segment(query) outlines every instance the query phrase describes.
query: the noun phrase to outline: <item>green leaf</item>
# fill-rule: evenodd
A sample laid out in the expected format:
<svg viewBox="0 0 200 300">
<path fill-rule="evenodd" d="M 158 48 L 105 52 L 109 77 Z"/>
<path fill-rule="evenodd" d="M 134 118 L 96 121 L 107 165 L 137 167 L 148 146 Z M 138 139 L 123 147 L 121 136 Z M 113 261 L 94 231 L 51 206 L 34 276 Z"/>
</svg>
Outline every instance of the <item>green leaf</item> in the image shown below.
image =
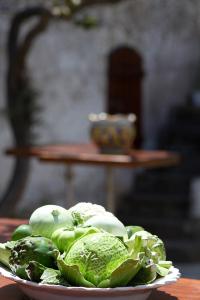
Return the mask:
<svg viewBox="0 0 200 300">
<path fill-rule="evenodd" d="M 156 271 L 158 275 L 162 277 L 166 276 L 169 272 L 169 269 L 161 266 L 162 265 L 156 264 Z"/>
<path fill-rule="evenodd" d="M 138 260 L 128 259 L 120 265 L 115 271 L 113 271 L 109 279 L 104 280 L 97 286 L 101 288 L 125 286 L 129 283 L 132 278 L 134 277 L 141 267 L 140 263 Z"/>
<path fill-rule="evenodd" d="M 157 275 L 157 269 L 155 264 L 151 264 L 144 267 L 142 267 L 133 279 L 131 283 L 133 285 L 144 284 L 148 284 L 152 282 L 156 279 Z"/>
<path fill-rule="evenodd" d="M 136 232 L 140 231 L 144 231 L 144 228 L 140 226 L 134 226 L 130 225 L 132 226 L 126 226 L 126 230 L 128 235 L 128 238 L 132 238 L 130 237 Z"/>
<path fill-rule="evenodd" d="M 82 225 L 84 222 L 84 220 L 80 213 L 75 211 L 72 211 L 71 215 L 72 214 L 73 221 L 73 225 L 75 226 Z"/>
<path fill-rule="evenodd" d="M 61 285 L 66 286 L 70 286 L 70 284 L 64 279 L 59 270 L 51 269 L 52 268 L 47 268 L 43 273 L 41 277 L 41 283 L 46 284 Z"/>
<path fill-rule="evenodd" d="M 170 267 L 172 266 L 172 262 L 170 261 L 159 261 L 158 265 L 157 263 L 156 266 L 157 274 L 162 277 L 166 276 L 169 272 Z"/>
<path fill-rule="evenodd" d="M 28 265 L 25 270 L 26 273 L 29 280 L 36 282 L 40 282 L 41 275 L 42 275 L 46 268 L 45 266 L 41 264 L 36 261 L 30 261 Z"/>
<path fill-rule="evenodd" d="M 60 255 L 59 258 L 57 260 L 58 266 L 61 273 L 64 278 L 71 284 L 79 287 L 81 282 L 81 286 L 88 287 L 95 287 L 91 282 L 87 281 L 81 273 L 78 266 L 76 265 L 67 265 Z"/>
<path fill-rule="evenodd" d="M 14 246 L 15 245 L 15 241 L 9 241 L 5 243 L 0 243 L 0 262 L 4 265 L 10 269 L 9 261 L 10 253 L 11 255 L 11 250 Z"/>
<path fill-rule="evenodd" d="M 124 262 L 111 274 L 110 283 L 110 287 L 122 286 L 126 286 L 130 281 L 138 272 L 141 267 L 139 260 L 138 260 L 129 259 Z"/>
<path fill-rule="evenodd" d="M 87 227 L 76 227 L 75 230 L 75 240 L 76 240 L 81 237 L 85 236 L 89 234 L 101 232 L 101 230 L 95 227 L 89 226 Z"/>
<path fill-rule="evenodd" d="M 27 265 L 25 266 L 18 266 L 18 267 L 17 269 L 13 269 L 13 267 L 11 267 L 12 272 L 18 276 L 19 277 L 23 279 L 27 280 L 29 279 L 27 275 L 26 270 Z"/>
<path fill-rule="evenodd" d="M 142 230 L 134 233 L 131 237 L 131 238 L 126 241 L 125 242 L 129 250 L 129 251 L 133 250 L 133 253 L 138 252 L 145 252 L 145 254 L 148 259 L 151 259 L 155 262 L 153 263 L 157 263 L 161 260 L 165 261 L 166 257 L 166 254 L 164 244 L 161 239 L 160 239 L 155 235 L 153 235 L 146 231 Z"/>
<path fill-rule="evenodd" d="M 135 236 L 134 239 L 130 239 L 126 241 L 125 242 L 126 246 L 127 246 L 130 253 L 131 258 L 136 259 L 138 258 L 139 253 L 144 252 L 143 244 L 142 239 L 140 236 Z"/>
<path fill-rule="evenodd" d="M 98 284 L 98 288 L 107 288 L 111 286 L 110 278 L 108 279 L 106 279 L 102 281 Z"/>
<path fill-rule="evenodd" d="M 161 239 L 157 238 L 157 242 L 156 243 L 152 245 L 152 251 L 155 251 L 158 255 L 159 260 L 164 260 L 162 261 L 166 260 L 166 253 L 165 249 L 164 244 Z"/>
<path fill-rule="evenodd" d="M 168 269 L 172 266 L 172 261 L 164 261 L 160 260 L 159 263 L 159 265 L 165 268 L 169 268 Z"/>
</svg>

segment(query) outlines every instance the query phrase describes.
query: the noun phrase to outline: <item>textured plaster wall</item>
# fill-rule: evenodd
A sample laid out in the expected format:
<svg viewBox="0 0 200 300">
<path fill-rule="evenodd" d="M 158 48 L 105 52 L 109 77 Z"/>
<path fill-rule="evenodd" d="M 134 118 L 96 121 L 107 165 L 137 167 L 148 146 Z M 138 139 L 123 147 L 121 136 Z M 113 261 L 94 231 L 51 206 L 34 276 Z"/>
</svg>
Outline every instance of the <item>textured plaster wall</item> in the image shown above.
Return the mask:
<svg viewBox="0 0 200 300">
<path fill-rule="evenodd" d="M 104 110 L 105 104 L 106 80 L 106 61 L 109 51 L 121 44 L 127 44 L 136 48 L 143 55 L 145 75 L 143 85 L 143 114 L 144 147 L 155 147 L 157 131 L 166 121 L 169 109 L 176 104 L 184 102 L 195 86 L 196 79 L 200 74 L 200 0 L 128 0 L 114 7 L 98 7 L 86 10 L 100 19 L 101 26 L 91 31 L 86 31 L 64 22 L 52 22 L 47 31 L 37 39 L 29 56 L 28 63 L 34 83 L 40 93 L 38 100 L 42 108 L 40 116 L 41 122 L 36 129 L 38 143 L 61 142 L 88 142 L 88 124 L 87 115 L 91 112 L 100 112 Z M 32 170 L 25 194 L 18 210 L 30 209 L 30 205 L 36 206 L 43 201 L 66 204 L 67 185 L 65 179 L 65 167 L 56 165 L 40 164 L 36 161 L 32 161 Z M 11 173 L 12 159 L 4 157 L 3 150 L 12 144 L 12 138 L 5 115 L 5 95 L 4 84 L 6 68 L 6 55 L 5 46 L 11 12 L 8 16 L 2 13 L 0 17 L 0 154 L 0 190 L 2 194 Z M 75 167 L 76 176 L 75 187 L 77 200 L 105 203 L 105 176 L 103 168 L 89 167 Z M 132 172 L 127 170 L 119 170 L 116 172 L 117 178 L 117 188 L 122 194 L 130 186 Z"/>
</svg>

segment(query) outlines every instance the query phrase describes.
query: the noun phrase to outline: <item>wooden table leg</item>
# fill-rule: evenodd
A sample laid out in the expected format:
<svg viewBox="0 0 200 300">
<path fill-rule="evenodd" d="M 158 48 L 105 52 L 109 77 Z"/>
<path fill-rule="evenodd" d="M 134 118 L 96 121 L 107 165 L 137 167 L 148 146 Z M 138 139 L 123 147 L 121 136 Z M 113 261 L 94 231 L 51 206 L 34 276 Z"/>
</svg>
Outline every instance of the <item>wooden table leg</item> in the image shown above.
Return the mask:
<svg viewBox="0 0 200 300">
<path fill-rule="evenodd" d="M 73 168 L 74 167 L 70 164 L 68 165 L 67 166 L 66 176 L 67 180 L 67 208 L 69 208 L 75 205 L 76 203 L 74 193 L 74 180 L 75 176 Z"/>
<path fill-rule="evenodd" d="M 114 171 L 113 167 L 109 166 L 106 170 L 107 174 L 106 173 L 107 183 L 106 181 L 107 187 L 107 200 L 106 198 L 107 203 L 106 204 L 107 210 L 113 213 L 115 213 L 115 200 L 116 202 L 115 195 L 114 178 Z"/>
</svg>

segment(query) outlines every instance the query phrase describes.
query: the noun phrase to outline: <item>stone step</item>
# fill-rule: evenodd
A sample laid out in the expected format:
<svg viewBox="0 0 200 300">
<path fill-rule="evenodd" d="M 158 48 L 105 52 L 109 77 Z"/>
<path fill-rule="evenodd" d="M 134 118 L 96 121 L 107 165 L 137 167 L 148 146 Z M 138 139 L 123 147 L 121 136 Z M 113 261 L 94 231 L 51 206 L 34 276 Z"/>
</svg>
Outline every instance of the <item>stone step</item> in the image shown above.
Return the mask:
<svg viewBox="0 0 200 300">
<path fill-rule="evenodd" d="M 148 217 L 155 217 L 162 216 L 162 218 L 166 218 L 169 216 L 176 218 L 177 217 L 186 217 L 189 211 L 189 199 L 186 194 L 178 195 L 168 194 L 144 193 L 140 194 L 135 192 L 132 196 L 130 195 L 124 198 L 118 205 L 117 211 L 124 215 L 131 215 L 131 217 L 143 216 L 147 218 Z"/>
<path fill-rule="evenodd" d="M 164 241 L 166 249 L 167 256 L 167 260 L 168 259 L 174 262 L 191 262 L 189 263 L 196 262 L 200 262 L 200 243 L 199 239 L 185 239 L 187 238 L 179 239 L 175 240 L 167 240 L 167 239 Z"/>
<path fill-rule="evenodd" d="M 197 143 L 199 146 L 200 134 L 200 124 L 198 124 L 198 126 L 194 123 L 187 122 L 183 121 L 185 122 L 177 122 L 175 123 L 173 128 L 173 132 L 171 132 L 172 136 L 174 140 L 183 141 L 183 143 L 189 142 L 192 143 Z"/>
<path fill-rule="evenodd" d="M 170 180 L 180 181 L 184 180 L 189 179 L 190 174 L 187 174 L 187 172 L 183 173 L 183 171 L 186 171 L 191 161 L 185 161 L 185 163 L 177 166 L 178 167 L 163 168 L 151 170 L 147 170 L 137 175 L 138 180 L 139 179 L 154 180 L 158 180 L 160 179 L 166 181 L 172 181 Z M 193 164 L 198 163 L 197 159 L 196 158 L 193 162 Z M 200 163 L 199 161 L 199 165 L 200 167 Z"/>
<path fill-rule="evenodd" d="M 141 192 L 134 191 L 126 196 L 124 200 L 125 201 L 131 206 L 132 206 L 132 204 L 137 203 L 156 203 L 175 203 L 173 204 L 180 203 L 187 203 L 188 201 L 188 194 L 187 196 L 184 192 L 180 193 L 171 193 L 170 191 L 166 190 L 165 193 L 158 193 L 160 192 L 156 190 L 158 189 L 154 189 L 150 194 L 148 191 L 144 190 Z M 125 206 L 123 204 L 123 203 L 121 205 Z"/>
<path fill-rule="evenodd" d="M 180 176 L 180 178 L 179 178 L 175 176 L 165 176 L 157 174 L 157 175 L 150 176 L 152 175 L 146 175 L 138 177 L 136 179 L 134 183 L 134 192 L 148 192 L 163 193 L 167 192 L 176 193 L 188 193 L 190 188 L 190 183 L 191 179 L 186 177 L 184 178 Z"/>
</svg>

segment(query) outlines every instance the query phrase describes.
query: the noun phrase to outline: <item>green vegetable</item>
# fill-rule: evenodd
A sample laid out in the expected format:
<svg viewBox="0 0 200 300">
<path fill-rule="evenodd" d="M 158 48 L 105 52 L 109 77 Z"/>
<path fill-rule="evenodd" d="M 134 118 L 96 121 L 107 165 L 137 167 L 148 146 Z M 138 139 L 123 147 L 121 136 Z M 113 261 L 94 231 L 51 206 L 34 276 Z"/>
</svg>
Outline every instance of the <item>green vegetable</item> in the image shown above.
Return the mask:
<svg viewBox="0 0 200 300">
<path fill-rule="evenodd" d="M 82 236 L 85 235 L 92 233 L 99 232 L 99 231 L 97 228 L 93 227 L 77 227 L 73 229 L 62 228 L 58 229 L 53 233 L 51 238 L 54 243 L 61 252 L 67 251 L 74 242 L 76 240 Z"/>
<path fill-rule="evenodd" d="M 13 232 L 11 238 L 11 240 L 15 241 L 28 236 L 31 236 L 32 233 L 30 225 L 26 224 L 21 224 L 23 225 L 19 225 Z"/>
<path fill-rule="evenodd" d="M 145 266 L 141 268 L 134 278 L 132 283 L 133 285 L 144 284 L 148 284 L 152 282 L 156 279 L 157 276 L 156 267 L 153 263 L 150 264 Z"/>
<path fill-rule="evenodd" d="M 157 275 L 162 276 L 166 276 L 169 272 L 169 270 L 172 265 L 171 261 L 166 261 L 166 253 L 165 249 L 164 244 L 161 239 L 154 235 L 144 230 L 139 230 L 134 233 L 128 240 L 125 240 L 125 244 L 127 245 L 130 252 L 135 253 L 139 253 L 137 254 L 143 253 L 144 255 L 142 262 L 142 267 L 136 278 L 132 279 L 136 284 L 149 283 L 155 279 Z"/>
<path fill-rule="evenodd" d="M 6 266 L 6 267 L 10 268 L 9 262 L 9 258 L 11 254 L 11 249 L 14 247 L 15 243 L 14 241 L 9 241 L 5 243 L 0 243 L 0 262 Z"/>
<path fill-rule="evenodd" d="M 135 232 L 140 231 L 145 231 L 143 230 L 145 229 L 140 226 L 126 226 L 126 230 L 127 232 L 128 238 L 132 238 L 131 237 Z"/>
<path fill-rule="evenodd" d="M 158 275 L 162 277 L 166 276 L 169 272 L 170 267 L 171 269 L 172 263 L 171 261 L 159 261 L 156 265 L 156 271 Z"/>
<path fill-rule="evenodd" d="M 139 231 L 135 233 L 135 236 L 139 236 L 141 237 L 143 242 L 143 246 L 146 246 L 151 252 L 152 257 L 151 258 L 156 262 L 158 262 L 160 260 L 166 260 L 166 253 L 163 241 L 155 235 L 153 235 L 150 233 L 146 231 Z"/>
<path fill-rule="evenodd" d="M 93 233 L 85 236 L 77 240 L 71 247 L 67 253 L 65 253 L 64 257 L 59 256 L 57 262 L 62 275 L 70 284 L 79 286 L 94 287 L 94 286 L 101 287 L 106 287 L 125 286 L 130 281 L 140 268 L 139 261 L 132 259 L 124 243 L 118 238 L 108 233 Z"/>
<path fill-rule="evenodd" d="M 29 280 L 36 282 L 40 282 L 41 281 L 41 277 L 44 272 L 46 269 L 46 267 L 45 266 L 41 264 L 36 261 L 30 261 L 25 269 L 26 274 Z"/>
<path fill-rule="evenodd" d="M 41 279 L 41 283 L 45 284 L 62 285 L 66 286 L 70 286 L 70 285 L 62 276 L 59 270 L 52 269 L 50 268 L 46 268 L 42 275 L 40 279 Z"/>
<path fill-rule="evenodd" d="M 73 220 L 70 212 L 68 212 L 65 208 L 55 205 L 45 205 L 35 210 L 32 214 L 30 218 L 29 222 L 32 232 L 33 235 L 39 235 L 44 237 L 51 238 L 52 233 L 57 229 L 64 227 L 69 227 L 69 228 L 73 227 Z"/>
<path fill-rule="evenodd" d="M 138 243 L 138 238 L 142 239 L 141 240 L 141 246 L 140 244 L 141 249 L 139 250 L 144 251 L 145 251 L 148 258 L 151 258 L 155 261 L 153 262 L 157 262 L 160 260 L 166 260 L 166 254 L 164 245 L 161 239 L 159 239 L 156 235 L 152 235 L 152 234 L 144 230 L 140 230 L 142 231 L 138 231 L 133 234 L 130 239 L 126 240 L 125 241 L 125 242 L 129 249 L 130 250 L 134 249 L 137 246 L 134 244 Z"/>
<path fill-rule="evenodd" d="M 106 211 L 102 206 L 90 203 L 80 202 L 74 206 L 69 209 L 73 217 L 74 223 L 75 225 L 84 226 L 90 226 L 97 227 L 97 228 L 105 230 L 105 231 L 113 234 L 114 235 L 124 237 L 122 236 L 127 236 L 127 234 L 125 226 L 111 213 Z"/>
<path fill-rule="evenodd" d="M 18 240 L 15 244 L 11 251 L 9 262 L 10 267 L 13 272 L 17 275 L 22 278 L 28 279 L 27 272 L 26 274 L 26 269 L 31 261 L 34 261 L 39 263 L 46 267 L 56 268 L 56 259 L 58 254 L 58 250 L 51 240 L 43 237 L 26 237 L 26 238 Z"/>
<path fill-rule="evenodd" d="M 168 274 L 173 263 L 166 260 L 166 254 L 163 241 L 157 236 L 152 234 L 139 226 L 125 226 L 111 213 L 106 211 L 102 206 L 89 203 L 80 202 L 68 210 L 62 207 L 55 205 L 49 205 L 43 206 L 35 210 L 32 214 L 29 221 L 29 225 L 24 224 L 17 227 L 12 234 L 12 241 L 0 244 L 0 262 L 10 269 L 15 274 L 24 279 L 27 279 L 39 283 L 71 286 L 97 287 L 102 288 L 125 286 L 134 286 L 140 284 L 147 284 L 152 282 L 158 277 L 163 277 Z"/>
<path fill-rule="evenodd" d="M 103 230 L 116 236 L 122 237 L 126 237 L 127 235 L 127 234 L 125 226 L 111 213 L 107 212 L 102 215 L 98 215 L 94 216 L 87 220 L 84 224 L 86 226 L 93 226 Z"/>
<path fill-rule="evenodd" d="M 29 280 L 36 282 L 40 282 L 44 284 L 48 284 L 59 285 L 69 286 L 69 284 L 62 276 L 59 270 L 45 267 L 45 266 L 35 261 L 30 261 L 28 265 L 25 270 Z"/>
<path fill-rule="evenodd" d="M 72 215 L 74 220 L 74 224 L 77 225 L 81 225 L 89 219 L 94 216 L 98 215 L 102 215 L 106 212 L 103 206 L 86 202 L 79 202 L 79 203 L 69 209 L 69 211 Z"/>
</svg>

